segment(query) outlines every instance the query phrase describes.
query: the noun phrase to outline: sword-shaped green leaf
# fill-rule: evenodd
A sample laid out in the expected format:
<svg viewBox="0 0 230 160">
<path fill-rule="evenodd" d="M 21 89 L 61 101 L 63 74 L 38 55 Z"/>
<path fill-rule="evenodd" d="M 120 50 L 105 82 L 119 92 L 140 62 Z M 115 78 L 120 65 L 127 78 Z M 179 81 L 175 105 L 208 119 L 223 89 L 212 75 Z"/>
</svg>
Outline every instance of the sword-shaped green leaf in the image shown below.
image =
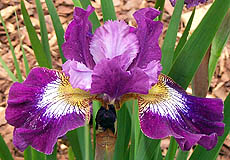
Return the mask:
<svg viewBox="0 0 230 160">
<path fill-rule="evenodd" d="M 103 21 L 105 22 L 109 20 L 116 20 L 116 15 L 114 7 L 113 2 L 112 0 L 101 0 L 101 5 L 103 17 Z"/>
<path fill-rule="evenodd" d="M 185 29 L 182 35 L 182 37 L 181 37 L 177 46 L 174 53 L 174 57 L 173 60 L 175 60 L 181 50 L 184 46 L 185 42 L 186 43 L 189 33 L 190 29 L 192 25 L 193 20 L 195 13 L 196 8 L 194 8 L 192 13 L 187 24 Z"/>
<path fill-rule="evenodd" d="M 208 11 L 203 19 L 184 46 L 183 48 L 176 59 L 170 71 L 169 76 L 172 78 L 179 84 L 184 88 L 188 88 L 187 87 L 191 81 L 200 63 L 212 41 L 220 25 L 230 6 L 230 1 L 218 1 L 218 0 L 213 3 L 211 7 Z"/>
<path fill-rule="evenodd" d="M 229 38 L 230 32 L 230 9 L 229 9 L 221 25 L 212 42 L 211 51 L 211 53 L 209 61 L 209 85 L 210 83 L 212 78 L 214 74 L 217 63 L 223 49 L 226 43 Z"/>
<path fill-rule="evenodd" d="M 52 67 L 51 56 L 49 44 L 48 39 L 48 33 L 47 31 L 45 19 L 41 4 L 40 0 L 35 0 L 36 5 L 36 9 L 38 14 L 40 24 L 40 28 L 41 40 L 42 46 L 48 61 L 50 66 Z"/>
<path fill-rule="evenodd" d="M 161 63 L 163 67 L 163 71 L 162 72 L 167 75 L 170 70 L 172 63 L 173 63 L 174 51 L 176 41 L 177 33 L 181 17 L 182 10 L 184 5 L 184 0 L 179 0 L 181 1 L 176 1 L 176 3 L 168 28 L 165 36 L 163 45 L 162 46 L 162 58 Z"/>
<path fill-rule="evenodd" d="M 62 61 L 63 64 L 66 60 L 63 54 L 62 48 L 61 47 L 64 42 L 64 30 L 63 28 L 60 20 L 55 7 L 52 1 L 53 0 L 45 0 L 48 10 L 52 20 L 53 25 L 56 35 L 58 43 L 59 50 Z"/>
<path fill-rule="evenodd" d="M 29 37 L 33 50 L 35 54 L 35 56 L 39 65 L 39 66 L 44 67 L 51 68 L 51 66 L 44 51 L 40 41 L 38 38 L 37 34 L 34 27 L 33 26 L 29 16 L 23 0 L 21 0 L 21 9 L 24 20 Z"/>
<path fill-rule="evenodd" d="M 117 138 L 115 146 L 114 159 L 129 159 L 126 157 L 130 154 L 127 154 L 128 150 L 129 140 L 130 142 L 131 128 L 131 118 L 128 109 L 128 107 L 133 107 L 131 106 L 132 102 L 130 101 L 124 104 L 118 112 L 117 110 Z M 124 158 L 125 157 L 127 158 Z"/>
<path fill-rule="evenodd" d="M 14 65 L 16 69 L 17 77 L 18 81 L 21 82 L 23 81 L 22 76 L 18 62 L 15 54 L 13 44 L 12 46 L 11 40 L 8 33 L 5 23 L 0 13 L 0 20 L 4 28 L 8 41 L 8 42 L 10 46 L 10 50 L 11 50 L 14 62 Z"/>
<path fill-rule="evenodd" d="M 13 160 L 13 158 L 9 150 L 9 149 L 6 144 L 4 140 L 0 134 L 0 159 L 3 160 Z"/>
</svg>

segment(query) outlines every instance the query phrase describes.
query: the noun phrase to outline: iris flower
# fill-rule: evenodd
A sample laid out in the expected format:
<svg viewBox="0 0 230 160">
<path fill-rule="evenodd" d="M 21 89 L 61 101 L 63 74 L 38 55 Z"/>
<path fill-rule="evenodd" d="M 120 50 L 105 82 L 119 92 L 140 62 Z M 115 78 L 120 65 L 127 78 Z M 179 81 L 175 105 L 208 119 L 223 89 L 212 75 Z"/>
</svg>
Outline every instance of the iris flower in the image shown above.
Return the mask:
<svg viewBox="0 0 230 160">
<path fill-rule="evenodd" d="M 183 3 L 185 3 L 187 8 L 193 7 L 199 5 L 199 3 L 204 3 L 208 1 L 206 0 L 185 0 L 185 2 Z M 176 0 L 170 0 L 171 3 L 174 7 L 176 3 Z"/>
<path fill-rule="evenodd" d="M 74 18 L 68 27 L 65 33 L 65 42 L 63 46 L 64 55 L 67 60 L 63 65 L 63 71 L 53 70 L 39 67 L 32 69 L 26 80 L 22 83 L 15 82 L 11 87 L 9 92 L 8 105 L 6 111 L 6 119 L 8 123 L 14 126 L 13 143 L 20 151 L 24 150 L 30 145 L 37 150 L 51 155 L 54 146 L 58 138 L 64 135 L 70 130 L 83 126 L 89 121 L 92 110 L 91 104 L 92 100 L 98 100 L 102 102 L 104 108 L 107 109 L 112 103 L 118 110 L 126 100 L 133 99 L 138 99 L 140 127 L 143 133 L 150 138 L 154 139 L 158 139 L 170 136 L 174 136 L 182 150 L 189 150 L 193 145 L 197 143 L 208 149 L 212 149 L 217 144 L 217 136 L 221 136 L 224 132 L 223 113 L 223 102 L 219 99 L 215 99 L 201 98 L 188 95 L 185 91 L 170 78 L 160 73 L 162 69 L 160 62 L 161 58 L 161 51 L 158 43 L 158 39 L 162 31 L 163 24 L 158 21 L 153 21 L 161 12 L 151 8 L 146 8 L 138 10 L 134 14 L 138 27 L 136 28 L 129 26 L 123 21 L 107 21 L 104 25 L 100 27 L 92 35 L 92 26 L 88 18 L 94 9 L 90 6 L 85 10 L 75 7 Z"/>
</svg>

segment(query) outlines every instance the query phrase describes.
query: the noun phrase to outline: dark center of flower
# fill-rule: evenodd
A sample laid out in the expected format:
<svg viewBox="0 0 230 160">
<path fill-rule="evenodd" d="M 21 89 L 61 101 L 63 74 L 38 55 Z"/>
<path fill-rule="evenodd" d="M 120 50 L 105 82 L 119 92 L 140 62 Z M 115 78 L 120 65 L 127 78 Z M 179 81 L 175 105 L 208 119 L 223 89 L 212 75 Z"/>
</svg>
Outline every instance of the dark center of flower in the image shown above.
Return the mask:
<svg viewBox="0 0 230 160">
<path fill-rule="evenodd" d="M 115 130 L 114 124 L 116 120 L 116 113 L 114 105 L 110 104 L 109 104 L 107 109 L 102 106 L 101 107 L 98 111 L 96 117 L 96 130 L 98 130 L 101 126 L 104 131 L 107 129 L 110 129 L 114 134 Z"/>
</svg>

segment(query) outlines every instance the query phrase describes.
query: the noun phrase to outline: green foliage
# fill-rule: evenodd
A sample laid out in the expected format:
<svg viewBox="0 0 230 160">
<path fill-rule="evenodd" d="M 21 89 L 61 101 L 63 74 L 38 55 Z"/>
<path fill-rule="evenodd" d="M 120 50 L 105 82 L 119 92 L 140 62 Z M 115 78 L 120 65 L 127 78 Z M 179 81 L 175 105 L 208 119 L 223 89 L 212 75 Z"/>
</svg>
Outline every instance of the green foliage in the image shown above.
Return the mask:
<svg viewBox="0 0 230 160">
<path fill-rule="evenodd" d="M 147 137 L 141 132 L 140 135 L 139 145 L 138 147 L 137 156 L 136 156 L 138 160 L 146 160 L 153 159 L 155 158 L 155 155 L 161 155 L 156 153 L 158 152 L 159 153 L 160 144 L 160 140 L 157 140 L 151 139 Z M 158 157 L 158 156 L 156 157 L 157 159 Z"/>
<path fill-rule="evenodd" d="M 49 44 L 48 39 L 48 33 L 47 31 L 45 19 L 41 4 L 40 0 L 35 0 L 37 12 L 38 14 L 40 25 L 41 42 L 43 49 L 47 58 L 46 59 L 48 60 L 49 64 L 51 67 L 52 68 L 51 56 Z"/>
<path fill-rule="evenodd" d="M 187 88 L 199 65 L 200 64 L 203 57 L 211 43 L 222 21 L 228 10 L 230 5 L 230 1 L 215 1 L 199 25 L 188 40 L 181 51 L 180 52 L 175 61 L 168 75 L 172 78 L 179 84 L 184 88 Z"/>
<path fill-rule="evenodd" d="M 162 46 L 162 58 L 161 63 L 163 67 L 162 73 L 163 72 L 164 74 L 168 74 L 168 71 L 169 73 L 173 61 L 175 44 L 177 35 L 177 33 L 180 21 L 182 11 L 184 3 L 184 0 L 179 0 L 181 1 L 176 1 L 176 3 L 173 14 L 170 21 L 167 32 L 166 33 L 163 45 Z"/>
<path fill-rule="evenodd" d="M 209 83 L 210 83 L 213 76 L 216 68 L 217 62 L 226 43 L 229 38 L 230 32 L 230 11 L 229 9 L 221 25 L 218 30 L 218 31 L 215 36 L 212 42 L 211 53 L 210 59 L 209 62 L 209 75 L 208 80 L 209 78 Z"/>
<path fill-rule="evenodd" d="M 25 67 L 26 73 L 26 77 L 28 75 L 30 70 L 29 67 L 28 61 L 26 56 L 25 53 L 24 48 L 22 42 L 20 31 L 19 26 L 18 17 L 16 12 L 15 10 L 15 15 L 16 19 L 17 27 L 18 32 L 20 41 L 20 45 L 23 56 L 23 59 Z"/>
<path fill-rule="evenodd" d="M 13 160 L 13 157 L 12 157 L 10 152 L 4 140 L 0 134 L 0 159 L 5 160 Z"/>
<path fill-rule="evenodd" d="M 46 155 L 46 158 L 44 159 L 49 160 L 57 160 L 57 144 L 55 144 L 53 152 L 51 155 Z"/>
<path fill-rule="evenodd" d="M 178 145 L 174 137 L 171 137 L 170 139 L 170 143 L 169 148 L 166 155 L 165 160 L 173 160 L 175 156 Z"/>
<path fill-rule="evenodd" d="M 56 34 L 59 50 L 62 61 L 63 64 L 66 60 L 63 54 L 63 52 L 61 46 L 64 42 L 64 30 L 62 26 L 61 22 L 57 13 L 54 5 L 52 1 L 53 0 L 45 0 L 49 13 L 51 17 L 54 29 Z"/>
<path fill-rule="evenodd" d="M 19 66 L 18 62 L 17 61 L 16 55 L 15 54 L 14 49 L 9 36 L 6 26 L 0 13 L 0 20 L 3 25 L 4 29 L 6 33 L 7 38 L 10 46 L 10 50 L 11 50 L 14 62 L 14 65 L 16 69 L 17 74 L 17 78 L 19 82 L 22 82 L 23 81 L 21 72 Z M 3 65 L 5 64 L 3 63 L 2 63 Z M 10 72 L 7 73 L 10 74 Z"/>
<path fill-rule="evenodd" d="M 189 33 L 190 29 L 192 25 L 193 20 L 195 13 L 196 8 L 194 8 L 189 20 L 187 25 L 183 33 L 181 38 L 180 39 L 178 44 L 175 50 L 173 60 L 175 60 L 181 50 L 184 46 L 185 42 L 186 43 Z"/>
<path fill-rule="evenodd" d="M 159 17 L 158 20 L 161 20 L 163 15 L 164 6 L 165 4 L 165 0 L 157 0 L 155 4 L 155 7 L 153 7 L 161 11 L 162 12 Z"/>
<path fill-rule="evenodd" d="M 131 134 L 131 118 L 130 114 L 128 110 L 130 106 L 133 103 L 130 101 L 124 104 L 118 112 L 117 110 L 117 138 L 116 142 L 115 147 L 114 159 L 123 159 L 125 156 L 126 158 L 124 159 L 128 159 L 127 154 L 129 142 Z"/>
<path fill-rule="evenodd" d="M 52 68 L 52 67 L 48 59 L 47 60 L 47 56 L 44 51 L 41 43 L 33 26 L 29 16 L 23 0 L 21 0 L 21 10 L 24 20 L 25 25 L 27 30 L 32 47 L 35 54 L 36 59 L 39 65 L 39 66 L 43 67 Z"/>
<path fill-rule="evenodd" d="M 45 160 L 46 157 L 44 153 L 43 155 L 43 153 L 38 151 L 34 149 L 32 149 L 32 160 Z"/>
<path fill-rule="evenodd" d="M 103 21 L 105 22 L 109 20 L 116 20 L 116 15 L 114 7 L 113 2 L 112 0 L 101 0 L 101 4 L 103 16 Z"/>
</svg>

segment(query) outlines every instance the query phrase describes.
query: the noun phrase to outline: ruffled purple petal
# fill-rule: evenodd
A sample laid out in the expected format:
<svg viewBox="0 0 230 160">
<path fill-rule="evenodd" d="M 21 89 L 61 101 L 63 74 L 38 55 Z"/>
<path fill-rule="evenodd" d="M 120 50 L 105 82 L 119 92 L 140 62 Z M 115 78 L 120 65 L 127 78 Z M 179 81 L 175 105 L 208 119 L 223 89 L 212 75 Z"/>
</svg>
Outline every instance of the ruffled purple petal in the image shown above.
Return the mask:
<svg viewBox="0 0 230 160">
<path fill-rule="evenodd" d="M 137 11 L 133 15 L 138 25 L 137 29 L 134 32 L 136 35 L 138 39 L 140 47 L 139 52 L 132 65 L 132 67 L 135 66 L 142 68 L 142 69 L 147 67 L 148 63 L 155 60 L 158 61 L 162 60 L 161 59 L 161 52 L 158 41 L 160 35 L 162 31 L 163 25 L 160 21 L 153 21 L 160 13 L 161 12 L 157 10 L 152 8 L 145 8 Z M 133 29 L 129 30 L 133 31 Z"/>
<path fill-rule="evenodd" d="M 64 73 L 70 77 L 69 79 L 70 83 L 73 88 L 79 88 L 84 90 L 87 91 L 91 88 L 92 79 L 91 75 L 92 76 L 93 71 L 88 68 L 83 64 L 79 62 L 73 60 L 69 60 L 62 65 L 63 71 Z"/>
<path fill-rule="evenodd" d="M 92 33 L 92 26 L 89 20 L 88 19 L 89 15 L 94 11 L 93 7 L 90 6 L 85 10 L 76 7 L 74 13 L 74 17 L 73 21 L 69 24 L 67 29 L 65 33 L 65 38 L 66 42 L 62 44 L 62 48 L 64 53 L 65 58 L 69 60 L 74 60 L 82 63 L 86 65 L 88 68 L 93 69 L 93 68 L 95 64 L 89 50 L 89 44 L 91 40 L 92 36 L 91 31 Z"/>
<path fill-rule="evenodd" d="M 187 8 L 193 7 L 199 5 L 199 3 L 204 3 L 208 1 L 206 0 L 185 0 L 185 2 L 183 3 L 185 3 Z M 176 0 L 170 0 L 170 1 L 173 7 L 174 5 L 175 7 L 176 1 Z"/>
<path fill-rule="evenodd" d="M 109 21 L 104 24 L 104 25 L 97 29 L 92 39 L 90 46 L 90 51 L 93 56 L 95 63 L 99 63 L 101 60 L 106 58 L 111 59 L 117 56 L 122 55 L 121 61 L 123 61 L 121 63 L 125 65 L 125 68 L 129 68 L 128 67 L 136 56 L 138 52 L 139 47 L 137 38 L 135 34 L 134 33 L 130 33 L 130 27 L 123 21 Z"/>
<path fill-rule="evenodd" d="M 146 94 L 148 93 L 149 85 L 149 79 L 148 77 L 141 69 L 137 68 L 133 69 L 133 70 L 128 72 L 122 68 L 121 63 L 120 65 L 121 59 L 120 61 L 121 56 L 111 59 L 113 60 L 108 60 L 106 59 L 101 61 L 95 66 L 94 71 L 92 77 L 92 83 L 90 92 L 93 94 L 103 94 L 105 93 L 110 96 L 111 99 L 117 98 L 124 94 L 131 92 L 136 93 Z"/>
<path fill-rule="evenodd" d="M 163 138 L 170 135 L 175 137 L 180 146 L 182 150 L 188 150 L 197 143 L 201 145 L 207 149 L 212 149 L 216 145 L 217 141 L 217 136 L 221 136 L 224 132 L 223 113 L 223 104 L 222 100 L 218 99 L 214 99 L 202 98 L 187 95 L 185 91 L 168 77 L 160 74 L 158 83 L 150 90 L 148 95 L 139 95 L 138 99 L 139 109 L 139 116 L 141 128 L 144 134 L 149 137 L 156 139 Z"/>
<path fill-rule="evenodd" d="M 10 89 L 7 109 L 6 110 L 6 119 L 9 124 L 15 126 L 14 133 L 13 142 L 20 151 L 24 151 L 30 144 L 34 148 L 46 154 L 51 154 L 54 146 L 57 141 L 57 138 L 63 136 L 68 131 L 84 125 L 86 120 L 89 120 L 90 110 L 89 102 L 90 102 L 88 93 L 79 89 L 73 89 L 68 81 L 68 78 L 61 72 L 53 70 L 49 70 L 44 68 L 36 68 L 31 71 L 26 80 L 22 83 L 15 82 Z"/>
<path fill-rule="evenodd" d="M 162 69 L 162 67 L 160 63 L 160 61 L 159 61 L 153 60 L 155 61 L 150 62 L 145 69 L 142 70 L 149 76 L 149 82 L 150 86 L 151 86 L 157 83 L 158 81 L 158 76 L 159 76 Z"/>
</svg>

